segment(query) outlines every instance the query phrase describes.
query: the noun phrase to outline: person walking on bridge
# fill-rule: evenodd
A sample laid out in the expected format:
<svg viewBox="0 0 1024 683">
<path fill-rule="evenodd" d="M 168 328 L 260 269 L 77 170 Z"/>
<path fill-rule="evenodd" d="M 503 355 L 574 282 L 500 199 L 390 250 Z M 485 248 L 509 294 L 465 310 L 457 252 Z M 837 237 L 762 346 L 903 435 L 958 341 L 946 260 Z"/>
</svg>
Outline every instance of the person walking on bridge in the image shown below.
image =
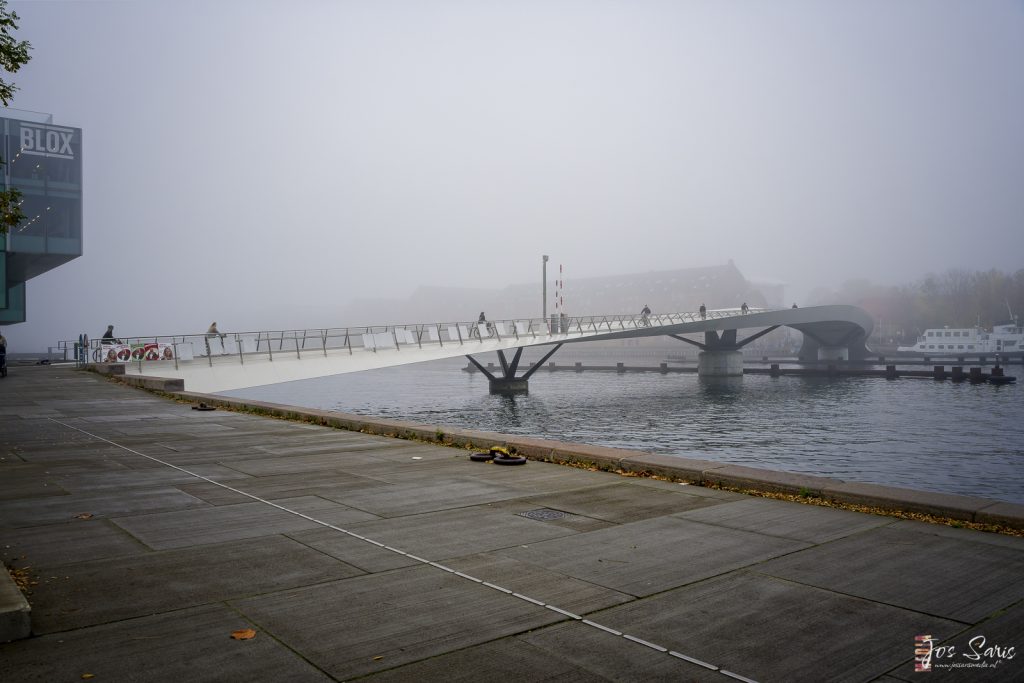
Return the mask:
<svg viewBox="0 0 1024 683">
<path fill-rule="evenodd" d="M 122 340 L 120 340 L 114 336 L 114 325 L 110 323 L 101 338 L 101 343 L 112 344 L 120 344 Z"/>
<path fill-rule="evenodd" d="M 747 303 L 743 302 L 741 306 L 741 314 L 745 315 L 749 313 L 749 308 Z"/>
<path fill-rule="evenodd" d="M 649 316 L 651 315 L 651 310 L 646 303 L 641 312 L 641 324 L 644 326 L 650 326 Z"/>
<path fill-rule="evenodd" d="M 707 311 L 706 307 L 704 303 L 702 303 L 699 308 L 699 313 L 702 320 L 706 319 L 706 315 Z"/>
</svg>

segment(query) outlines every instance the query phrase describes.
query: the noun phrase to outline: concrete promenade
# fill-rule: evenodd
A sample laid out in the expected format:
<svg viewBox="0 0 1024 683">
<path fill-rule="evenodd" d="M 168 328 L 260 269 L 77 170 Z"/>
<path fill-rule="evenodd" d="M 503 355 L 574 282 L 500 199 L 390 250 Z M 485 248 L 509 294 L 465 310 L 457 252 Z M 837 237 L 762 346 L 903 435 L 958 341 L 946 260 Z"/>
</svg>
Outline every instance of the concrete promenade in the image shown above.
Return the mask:
<svg viewBox="0 0 1024 683">
<path fill-rule="evenodd" d="M 749 496 L 710 488 L 534 461 L 515 468 L 469 461 L 469 450 L 224 410 L 207 411 L 66 367 L 18 367 L 0 382 L 0 554 L 31 586 L 31 637 L 0 645 L 0 681 L 654 681 L 1024 681 L 1024 538 Z M 1020 525 L 1022 506 L 918 493 L 906 505 Z M 933 652 L 930 673 L 914 672 L 915 636 L 956 648 Z M 621 451 L 590 449 L 592 463 L 626 462 Z M 891 497 L 891 489 L 849 486 L 848 495 Z M 0 589 L 0 629 L 18 627 Z M 748 468 L 721 468 L 726 482 L 756 477 Z M 558 445 L 522 438 L 523 451 L 554 452 Z M 651 472 L 668 467 L 662 457 L 635 455 Z M 391 422 L 395 434 L 413 436 L 417 428 Z M 451 430 L 460 439 L 498 437 Z"/>
</svg>

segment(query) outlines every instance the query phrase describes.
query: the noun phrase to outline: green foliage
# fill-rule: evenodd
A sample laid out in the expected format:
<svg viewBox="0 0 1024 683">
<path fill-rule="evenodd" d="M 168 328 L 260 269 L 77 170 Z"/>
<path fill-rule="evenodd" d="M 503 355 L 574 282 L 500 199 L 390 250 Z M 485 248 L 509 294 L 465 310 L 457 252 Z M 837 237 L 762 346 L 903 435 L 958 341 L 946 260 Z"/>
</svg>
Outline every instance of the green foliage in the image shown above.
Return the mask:
<svg viewBox="0 0 1024 683">
<path fill-rule="evenodd" d="M 26 218 L 25 214 L 21 211 L 20 206 L 22 199 L 22 193 L 16 187 L 11 189 L 0 191 L 0 234 L 5 234 L 19 223 Z"/>
<path fill-rule="evenodd" d="M 29 53 L 31 46 L 26 40 L 19 41 L 11 34 L 18 29 L 18 14 L 7 9 L 7 0 L 0 0 L 0 68 L 9 73 L 15 73 L 30 60 Z M 0 235 L 5 234 L 25 218 L 20 208 L 21 194 L 17 189 L 8 189 L 0 192 Z M 9 105 L 17 86 L 0 78 L 0 101 L 5 106 Z"/>
<path fill-rule="evenodd" d="M 16 40 L 12 32 L 17 30 L 19 17 L 15 12 L 7 10 L 7 0 L 0 0 L 0 68 L 9 73 L 15 73 L 30 60 L 29 53 L 31 46 L 29 42 Z M 0 78 L 0 100 L 5 106 L 9 104 L 17 87 L 12 84 Z"/>
</svg>

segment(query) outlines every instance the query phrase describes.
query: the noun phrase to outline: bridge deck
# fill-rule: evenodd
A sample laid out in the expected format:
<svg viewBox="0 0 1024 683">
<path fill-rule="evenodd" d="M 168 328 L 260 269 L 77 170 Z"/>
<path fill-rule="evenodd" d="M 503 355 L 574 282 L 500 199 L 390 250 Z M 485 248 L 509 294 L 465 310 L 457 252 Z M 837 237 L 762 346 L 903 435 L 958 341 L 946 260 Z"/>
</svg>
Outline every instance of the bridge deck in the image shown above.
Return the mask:
<svg viewBox="0 0 1024 683">
<path fill-rule="evenodd" d="M 710 311 L 705 316 L 692 312 L 652 315 L 648 317 L 619 315 L 574 317 L 548 321 L 541 319 L 495 320 L 483 324 L 462 322 L 397 325 L 202 335 L 153 336 L 128 339 L 122 344 L 104 344 L 94 339 L 91 361 L 127 363 L 126 373 L 185 379 L 188 390 L 214 392 L 530 346 L 653 336 L 694 334 L 785 325 L 823 337 L 846 338 L 852 331 L 866 338 L 871 329 L 871 318 L 857 307 L 827 306 L 801 309 L 761 310 L 743 314 L 737 309 Z"/>
</svg>

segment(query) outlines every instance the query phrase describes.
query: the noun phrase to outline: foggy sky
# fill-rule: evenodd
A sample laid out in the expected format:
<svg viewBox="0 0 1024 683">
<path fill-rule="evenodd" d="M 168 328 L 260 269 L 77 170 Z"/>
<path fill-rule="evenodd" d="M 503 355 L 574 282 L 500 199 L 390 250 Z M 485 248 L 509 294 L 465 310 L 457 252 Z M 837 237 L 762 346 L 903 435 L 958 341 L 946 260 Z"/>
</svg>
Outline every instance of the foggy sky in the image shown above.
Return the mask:
<svg viewBox="0 0 1024 683">
<path fill-rule="evenodd" d="M 787 283 L 787 299 L 856 277 L 894 285 L 949 268 L 1018 270 L 1024 264 L 1024 4 L 1018 0 L 861 0 L 845 2 L 636 0 L 245 2 L 10 2 L 21 18 L 18 36 L 33 43 L 32 61 L 16 75 L 13 107 L 53 113 L 55 124 L 82 127 L 84 153 L 84 256 L 27 283 L 28 323 L 3 328 L 13 351 L 36 351 L 83 332 L 96 336 L 111 322 L 120 336 L 201 332 L 215 319 L 223 331 L 419 321 L 343 320 L 339 313 L 353 297 L 406 297 L 418 286 L 495 286 L 537 281 L 539 302 L 541 253 L 572 278 L 720 264 L 731 258 L 746 276 Z"/>
</svg>

